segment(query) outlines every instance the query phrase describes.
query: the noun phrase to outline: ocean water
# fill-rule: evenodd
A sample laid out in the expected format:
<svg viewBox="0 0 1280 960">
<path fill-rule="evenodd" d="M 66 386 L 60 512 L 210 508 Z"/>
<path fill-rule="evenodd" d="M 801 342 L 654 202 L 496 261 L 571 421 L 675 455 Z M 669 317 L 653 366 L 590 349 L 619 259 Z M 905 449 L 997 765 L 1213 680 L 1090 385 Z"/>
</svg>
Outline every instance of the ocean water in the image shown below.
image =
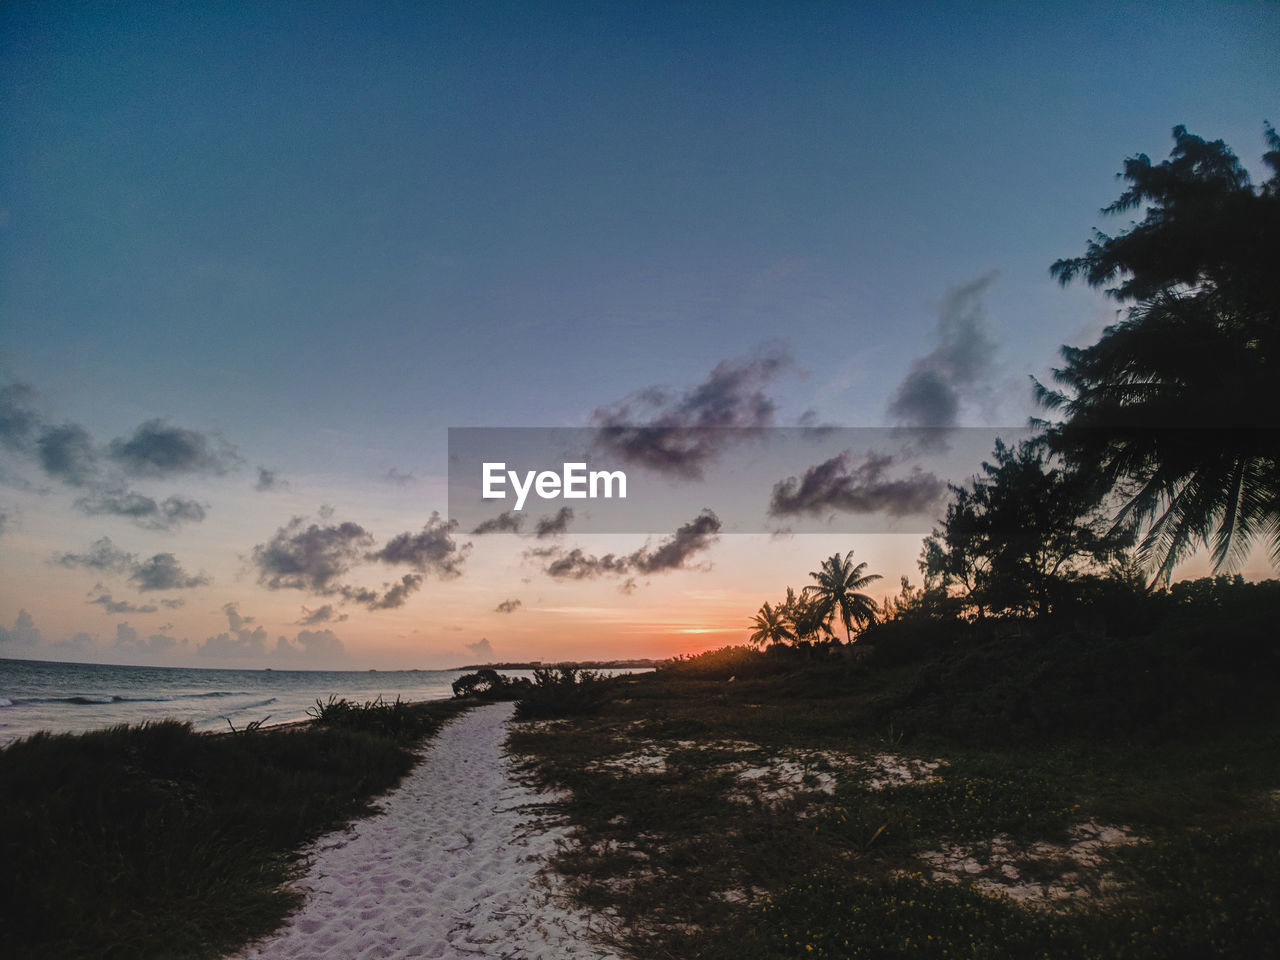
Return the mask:
<svg viewBox="0 0 1280 960">
<path fill-rule="evenodd" d="M 467 671 L 323 671 L 237 670 L 125 666 L 0 659 L 0 745 L 38 731 L 80 732 L 123 723 L 133 724 L 168 718 L 190 721 L 197 730 L 227 730 L 265 719 L 267 725 L 306 719 L 308 709 L 332 696 L 362 702 L 381 697 L 386 701 L 446 699 L 452 696 L 451 683 Z M 525 671 L 503 671 L 511 675 L 532 675 Z"/>
</svg>

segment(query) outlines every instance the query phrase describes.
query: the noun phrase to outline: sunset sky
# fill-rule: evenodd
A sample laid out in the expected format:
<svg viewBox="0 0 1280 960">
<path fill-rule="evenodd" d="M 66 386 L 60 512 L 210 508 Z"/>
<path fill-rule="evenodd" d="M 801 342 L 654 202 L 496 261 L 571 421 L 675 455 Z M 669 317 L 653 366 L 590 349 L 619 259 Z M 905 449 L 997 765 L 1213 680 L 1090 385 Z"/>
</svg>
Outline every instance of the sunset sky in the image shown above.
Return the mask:
<svg viewBox="0 0 1280 960">
<path fill-rule="evenodd" d="M 731 443 L 664 467 L 631 451 L 611 451 L 638 482 L 659 485 L 684 519 L 644 533 L 576 533 L 574 529 L 479 534 L 448 521 L 448 428 L 644 425 L 882 428 L 908 426 L 1020 429 L 1036 413 L 1029 376 L 1048 379 L 1062 344 L 1091 344 L 1118 309 L 1099 292 L 1051 280 L 1050 262 L 1081 253 L 1093 227 L 1121 231 L 1128 220 L 1101 217 L 1126 156 L 1166 157 L 1174 124 L 1228 143 L 1259 179 L 1264 120 L 1280 123 L 1280 5 L 1272 3 L 923 4 L 749 3 L 16 3 L 0 9 L 0 656 L 216 666 L 438 668 L 485 660 L 668 656 L 745 640 L 747 618 L 834 553 L 852 549 L 894 594 L 902 574 L 919 583 L 920 538 L 942 501 L 881 533 L 800 533 L 761 514 L 751 534 L 705 523 L 731 475 L 769 501 L 779 466 Z M 874 489 L 924 495 L 902 451 L 872 471 L 870 438 L 848 461 Z M 934 477 L 959 481 L 976 470 L 987 446 Z M 1241 572 L 1274 576 L 1260 549 Z M 896 502 L 888 493 L 865 508 L 889 514 Z"/>
</svg>

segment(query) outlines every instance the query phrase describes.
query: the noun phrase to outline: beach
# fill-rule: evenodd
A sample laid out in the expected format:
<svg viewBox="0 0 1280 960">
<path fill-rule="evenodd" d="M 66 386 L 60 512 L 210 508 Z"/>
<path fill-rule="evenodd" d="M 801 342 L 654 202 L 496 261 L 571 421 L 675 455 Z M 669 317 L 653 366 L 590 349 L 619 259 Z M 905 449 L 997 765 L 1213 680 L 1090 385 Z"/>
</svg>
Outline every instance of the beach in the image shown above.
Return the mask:
<svg viewBox="0 0 1280 960">
<path fill-rule="evenodd" d="M 599 923 L 573 907 L 548 871 L 546 863 L 569 832 L 556 823 L 550 797 L 527 786 L 504 746 L 512 710 L 510 703 L 479 706 L 448 724 L 429 744 L 420 763 L 398 788 L 380 800 L 381 813 L 319 839 L 307 854 L 308 868 L 299 885 L 306 893 L 305 904 L 280 931 L 236 956 L 242 960 L 280 960 L 325 957 L 360 958 L 522 958 L 526 960 L 606 959 L 617 955 L 594 940 Z"/>
</svg>

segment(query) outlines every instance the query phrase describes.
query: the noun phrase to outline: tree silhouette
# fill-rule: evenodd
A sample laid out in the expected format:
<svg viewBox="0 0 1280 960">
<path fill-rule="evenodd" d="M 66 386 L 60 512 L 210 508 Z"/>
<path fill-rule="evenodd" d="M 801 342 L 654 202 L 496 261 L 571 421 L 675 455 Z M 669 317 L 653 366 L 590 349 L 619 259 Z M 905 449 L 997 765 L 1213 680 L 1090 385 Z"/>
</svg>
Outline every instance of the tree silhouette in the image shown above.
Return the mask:
<svg viewBox="0 0 1280 960">
<path fill-rule="evenodd" d="M 749 636 L 749 641 L 759 647 L 774 643 L 782 643 L 790 639 L 794 639 L 794 635 L 788 627 L 787 613 L 781 606 L 774 608 L 766 601 L 752 619 L 751 625 L 757 629 Z"/>
<path fill-rule="evenodd" d="M 1012 450 L 997 439 L 991 461 L 982 463 L 982 473 L 965 486 L 950 485 L 953 497 L 941 527 L 925 540 L 920 564 L 928 585 L 948 587 L 959 584 L 980 618 L 988 612 L 1050 613 L 1056 588 L 1088 567 L 1118 556 L 1131 541 L 1124 530 L 1110 530 L 1099 508 L 1102 493 L 1094 475 L 1051 465 L 1040 441 L 1025 441 Z"/>
<path fill-rule="evenodd" d="M 1259 536 L 1270 541 L 1272 562 L 1280 565 L 1280 407 L 1274 396 L 1280 373 L 1280 136 L 1267 124 L 1269 180 L 1255 189 L 1246 170 L 1222 141 L 1207 142 L 1176 126 L 1170 159 L 1155 165 L 1143 154 L 1127 160 L 1122 176 L 1130 185 L 1104 213 L 1116 213 L 1146 206 L 1144 219 L 1116 238 L 1096 232 L 1083 257 L 1056 261 L 1050 272 L 1064 284 L 1080 276 L 1094 287 L 1116 282 L 1107 293 L 1132 307 L 1090 348 L 1063 347 L 1064 367 L 1053 372 L 1061 391 L 1035 384 L 1040 402 L 1067 415 L 1046 434 L 1052 448 L 1077 468 L 1093 467 L 1126 498 L 1115 524 L 1144 532 L 1138 556 L 1167 583 L 1177 562 L 1200 543 L 1212 547 L 1215 570 L 1238 565 Z"/>
<path fill-rule="evenodd" d="M 875 601 L 867 595 L 857 592 L 876 580 L 881 579 L 880 575 L 864 574 L 867 563 L 852 564 L 853 551 L 851 550 L 842 558 L 838 553 L 822 562 L 819 570 L 809 573 L 818 583 L 805 587 L 805 593 L 811 595 L 814 604 L 824 623 L 838 616 L 845 626 L 847 642 L 852 640 L 852 625 L 856 622 L 860 628 L 875 621 L 878 611 Z"/>
</svg>

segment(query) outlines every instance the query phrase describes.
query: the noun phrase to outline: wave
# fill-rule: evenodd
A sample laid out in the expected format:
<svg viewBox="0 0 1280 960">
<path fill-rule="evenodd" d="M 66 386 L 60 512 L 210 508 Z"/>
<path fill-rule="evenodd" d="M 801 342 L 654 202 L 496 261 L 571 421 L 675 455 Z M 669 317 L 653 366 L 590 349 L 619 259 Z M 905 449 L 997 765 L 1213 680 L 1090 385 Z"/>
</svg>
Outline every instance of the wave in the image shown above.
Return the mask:
<svg viewBox="0 0 1280 960">
<path fill-rule="evenodd" d="M 232 715 L 241 713 L 247 710 L 255 709 L 269 705 L 277 702 L 277 698 L 272 697 L 265 700 L 255 702 L 242 705 L 230 710 L 225 714 L 219 714 L 218 716 L 225 719 Z"/>
</svg>

